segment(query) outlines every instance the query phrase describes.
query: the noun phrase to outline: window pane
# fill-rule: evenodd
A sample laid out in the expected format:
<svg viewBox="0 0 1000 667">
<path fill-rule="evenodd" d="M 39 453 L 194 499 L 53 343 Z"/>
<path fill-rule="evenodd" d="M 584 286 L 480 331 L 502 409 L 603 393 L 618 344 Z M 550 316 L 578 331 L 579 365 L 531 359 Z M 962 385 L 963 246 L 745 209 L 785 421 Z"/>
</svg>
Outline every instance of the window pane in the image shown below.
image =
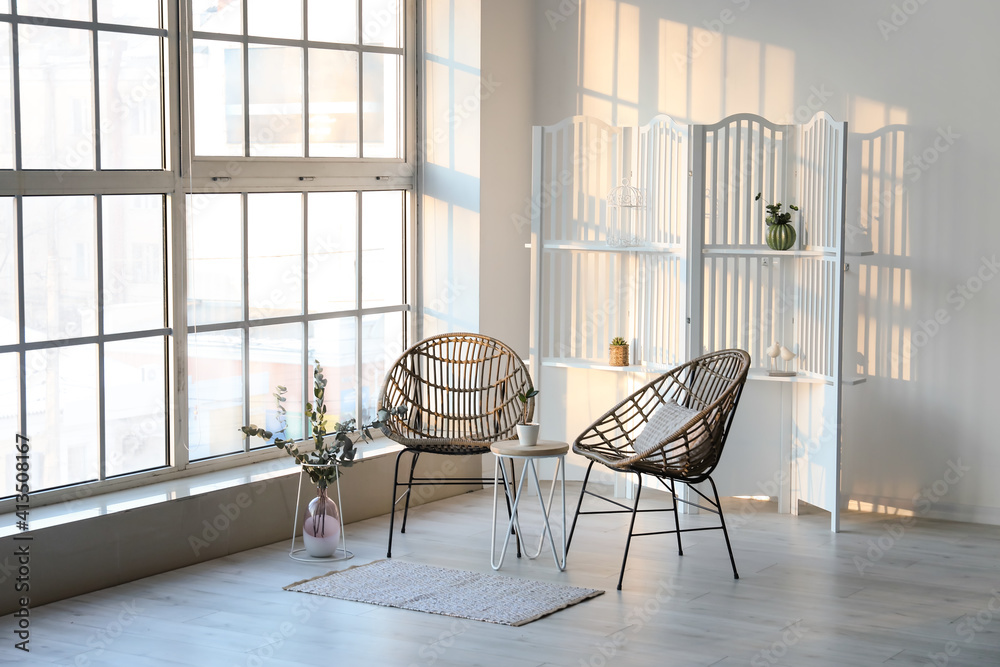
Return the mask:
<svg viewBox="0 0 1000 667">
<path fill-rule="evenodd" d="M 188 257 L 188 324 L 192 326 L 204 324 L 239 320 L 243 317 L 242 214 L 241 196 L 237 194 L 206 195 L 197 194 L 188 197 L 188 222 L 187 235 Z"/>
<path fill-rule="evenodd" d="M 244 450 L 244 437 L 239 429 L 243 424 L 243 336 L 240 330 L 198 333 L 188 335 L 189 374 L 188 379 L 189 459 L 193 460 Z"/>
<path fill-rule="evenodd" d="M 25 169 L 94 169 L 94 112 L 91 31 L 35 25 L 20 25 L 19 29 L 22 148 L 22 164 Z"/>
<path fill-rule="evenodd" d="M 302 39 L 302 31 L 301 0 L 248 0 L 248 31 L 249 35 L 294 39 Z"/>
<path fill-rule="evenodd" d="M 357 308 L 357 248 L 356 244 L 357 214 L 357 194 L 353 192 L 309 193 L 308 256 L 308 300 L 310 313 L 334 312 Z"/>
<path fill-rule="evenodd" d="M 232 34 L 242 34 L 242 4 L 240 0 L 193 0 L 192 4 L 193 12 L 193 29 L 201 31 Z"/>
<path fill-rule="evenodd" d="M 26 341 L 56 340 L 96 334 L 96 232 L 94 196 L 59 196 L 55 197 L 24 197 L 22 201 L 23 213 Z"/>
<path fill-rule="evenodd" d="M 59 0 L 55 3 L 51 0 L 17 0 L 18 13 L 23 16 L 32 16 L 46 18 L 85 20 L 91 20 L 91 0 Z"/>
<path fill-rule="evenodd" d="M 303 379 L 303 325 L 299 323 L 250 328 L 250 422 L 275 433 L 280 433 L 284 427 L 284 438 L 299 439 L 304 438 Z M 277 408 L 276 389 L 280 385 L 287 389 L 283 396 L 286 400 L 282 404 L 286 411 L 283 419 Z M 256 448 L 267 446 L 262 439 L 256 437 L 250 440 L 250 448 Z"/>
<path fill-rule="evenodd" d="M 298 193 L 248 194 L 248 227 L 249 309 L 251 318 L 282 317 L 302 314 L 302 248 L 303 244 L 302 219 L 302 195 Z"/>
<path fill-rule="evenodd" d="M 324 369 L 324 374 L 328 381 L 326 392 L 327 413 L 330 423 L 356 417 L 357 383 L 356 349 L 357 339 L 357 318 L 345 317 L 309 323 L 309 380 L 313 377 L 313 362 L 318 360 Z"/>
<path fill-rule="evenodd" d="M 0 346 L 19 342 L 18 323 L 18 297 L 16 226 L 14 211 L 14 197 L 1 197 L 0 202 Z"/>
<path fill-rule="evenodd" d="M 160 28 L 160 0 L 98 0 L 98 19 L 102 22 L 146 27 L 151 28 Z"/>
<path fill-rule="evenodd" d="M 106 475 L 112 476 L 168 465 L 166 432 L 165 381 L 165 341 L 163 337 L 149 338 L 106 343 L 104 362 L 105 381 Z"/>
<path fill-rule="evenodd" d="M 17 353 L 0 354 L 0 431 L 7 439 L 13 440 L 14 434 L 20 433 L 19 360 Z M 0 456 L 0 497 L 8 496 L 14 492 L 16 453 L 13 446 L 8 445 Z M 35 489 L 36 485 L 32 484 L 30 488 Z"/>
<path fill-rule="evenodd" d="M 388 367 L 401 355 L 405 348 L 403 338 L 403 313 L 388 313 L 363 317 L 362 323 L 362 385 L 363 407 L 362 422 L 367 423 L 374 417 L 378 395 L 384 380 Z"/>
<path fill-rule="evenodd" d="M 364 136 L 363 157 L 386 157 L 397 158 L 401 157 L 401 118 L 402 96 L 401 87 L 402 57 L 382 54 L 366 53 L 363 56 L 364 80 Z"/>
<path fill-rule="evenodd" d="M 363 43 L 367 45 L 375 45 L 391 47 L 400 47 L 402 42 L 400 32 L 399 10 L 402 4 L 401 0 L 362 0 L 362 19 Z"/>
<path fill-rule="evenodd" d="M 32 465 L 31 476 L 33 489 L 41 489 L 96 479 L 99 475 L 99 441 L 97 345 L 81 345 L 53 348 L 26 352 L 27 380 L 27 434 L 31 439 Z"/>
<path fill-rule="evenodd" d="M 195 142 L 196 155 L 221 156 L 244 155 L 243 91 L 242 48 L 238 43 L 195 39 L 193 47 Z"/>
<path fill-rule="evenodd" d="M 302 70 L 303 48 L 251 45 L 249 49 L 249 66 L 250 142 L 251 156 L 303 156 L 303 107 Z"/>
<path fill-rule="evenodd" d="M 309 40 L 314 41 L 322 41 L 342 43 L 357 43 L 357 0 L 308 0 L 308 22 Z"/>
<path fill-rule="evenodd" d="M 403 304 L 404 255 L 403 250 L 403 193 L 399 191 L 362 192 L 362 264 L 363 308 Z"/>
<path fill-rule="evenodd" d="M 9 102 L 13 99 L 12 76 L 13 67 L 12 60 L 12 29 L 10 24 L 0 24 L 0 99 L 4 99 L 8 102 L 0 106 L 0 169 L 12 169 L 14 165 L 13 130 L 13 105 Z"/>
<path fill-rule="evenodd" d="M 100 72 L 101 134 L 101 153 L 102 169 L 163 169 L 163 123 L 161 97 L 162 88 L 160 59 L 161 37 L 109 32 L 98 32 Z"/>
<path fill-rule="evenodd" d="M 103 313 L 105 334 L 161 328 L 165 325 L 164 200 L 163 195 L 117 195 L 102 197 L 102 218 L 104 289 Z"/>
<path fill-rule="evenodd" d="M 0 12 L 6 13 L 10 13 L 10 0 L 0 0 Z"/>
<path fill-rule="evenodd" d="M 321 49 L 309 49 L 309 117 L 310 157 L 358 157 L 358 53 Z"/>
</svg>

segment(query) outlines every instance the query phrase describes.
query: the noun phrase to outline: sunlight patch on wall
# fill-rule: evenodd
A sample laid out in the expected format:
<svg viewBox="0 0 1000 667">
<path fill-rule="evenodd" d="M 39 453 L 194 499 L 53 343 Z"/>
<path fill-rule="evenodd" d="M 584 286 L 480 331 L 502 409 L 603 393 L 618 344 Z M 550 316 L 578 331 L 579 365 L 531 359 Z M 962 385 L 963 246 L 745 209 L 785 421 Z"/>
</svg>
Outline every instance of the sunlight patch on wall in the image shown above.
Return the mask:
<svg viewBox="0 0 1000 667">
<path fill-rule="evenodd" d="M 793 118 L 795 110 L 794 102 L 795 82 L 795 55 L 792 50 L 768 44 L 764 48 L 764 77 L 762 85 L 763 93 L 763 99 L 762 108 L 758 113 L 767 118 Z"/>
<path fill-rule="evenodd" d="M 609 0 L 589 0 L 584 4 L 581 46 L 582 86 L 587 90 L 609 96 L 613 95 L 616 56 L 615 49 L 616 2 Z"/>
<path fill-rule="evenodd" d="M 448 127 L 448 115 L 451 107 L 450 84 L 450 69 L 444 64 L 426 61 L 425 65 L 424 122 L 425 128 L 424 157 L 426 162 L 447 168 L 451 166 L 451 134 Z M 438 3 L 431 3 L 432 7 Z"/>
<path fill-rule="evenodd" d="M 691 41 L 693 48 L 689 61 L 689 68 L 691 83 L 691 121 L 698 123 L 713 123 L 724 117 L 723 97 L 725 88 L 724 55 L 724 41 L 718 33 L 695 27 L 691 32 Z"/>
<path fill-rule="evenodd" d="M 756 41 L 730 36 L 726 38 L 725 103 L 725 116 L 759 109 L 761 105 L 762 74 L 761 69 L 761 44 Z"/>
<path fill-rule="evenodd" d="M 594 117 L 612 125 L 638 125 L 640 50 L 640 10 L 636 5 L 608 0 L 588 0 L 582 7 L 579 35 L 578 78 L 578 113 Z"/>
<path fill-rule="evenodd" d="M 658 40 L 658 112 L 680 119 L 685 119 L 689 117 L 687 54 L 689 50 L 688 37 L 688 25 L 660 18 Z"/>
</svg>

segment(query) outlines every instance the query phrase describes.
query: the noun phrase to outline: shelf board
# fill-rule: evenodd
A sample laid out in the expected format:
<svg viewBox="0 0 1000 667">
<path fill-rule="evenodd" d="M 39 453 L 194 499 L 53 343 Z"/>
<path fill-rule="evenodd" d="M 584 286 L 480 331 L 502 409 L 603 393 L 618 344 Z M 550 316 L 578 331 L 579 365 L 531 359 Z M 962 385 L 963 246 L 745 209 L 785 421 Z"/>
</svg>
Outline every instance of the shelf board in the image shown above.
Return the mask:
<svg viewBox="0 0 1000 667">
<path fill-rule="evenodd" d="M 670 370 L 672 366 L 633 364 L 626 366 L 613 366 L 604 362 L 577 359 L 563 358 L 551 358 L 542 360 L 541 364 L 543 367 L 566 368 L 620 372 L 655 373 L 662 373 Z"/>
<path fill-rule="evenodd" d="M 748 380 L 766 381 L 775 382 L 808 383 L 817 384 L 832 384 L 832 382 L 822 377 L 807 375 L 800 373 L 793 376 L 770 376 L 766 370 L 755 369 L 751 369 L 748 375 Z"/>
<path fill-rule="evenodd" d="M 834 257 L 836 252 L 817 250 L 792 250 L 780 251 L 767 248 L 761 248 L 757 246 L 746 246 L 748 247 L 737 248 L 705 247 L 701 250 L 703 255 L 731 255 L 777 257 L 787 256 L 788 257 Z"/>
<path fill-rule="evenodd" d="M 683 252 L 684 248 L 680 245 L 674 244 L 651 243 L 638 246 L 610 246 L 603 242 L 595 241 L 556 241 L 542 243 L 542 250 L 578 251 L 623 253 L 628 252 L 652 252 L 675 253 Z M 529 243 L 525 243 L 525 248 L 529 249 L 533 246 Z"/>
</svg>

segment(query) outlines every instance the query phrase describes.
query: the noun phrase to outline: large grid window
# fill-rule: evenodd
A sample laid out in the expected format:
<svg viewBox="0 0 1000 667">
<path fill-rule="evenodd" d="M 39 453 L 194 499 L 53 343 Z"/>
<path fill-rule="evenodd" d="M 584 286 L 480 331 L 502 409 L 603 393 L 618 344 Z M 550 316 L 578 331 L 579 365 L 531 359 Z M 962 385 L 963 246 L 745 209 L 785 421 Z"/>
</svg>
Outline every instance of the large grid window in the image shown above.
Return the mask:
<svg viewBox="0 0 1000 667">
<path fill-rule="evenodd" d="M 223 2 L 216 0 L 194 0 L 192 13 L 193 45 L 195 152 L 197 156 L 243 156 L 403 158 L 403 86 L 404 58 L 398 0 L 254 0 Z"/>
<path fill-rule="evenodd" d="M 284 425 L 288 437 L 305 437 L 304 396 L 310 401 L 313 361 L 321 362 L 328 380 L 327 401 L 331 422 L 355 416 L 370 419 L 386 366 L 403 348 L 406 310 L 405 289 L 406 206 L 405 191 L 231 193 L 194 195 L 188 198 L 188 251 L 187 272 L 189 455 L 193 461 L 266 446 L 260 439 L 246 440 L 238 428 L 248 421 L 277 432 Z M 280 424 L 275 406 L 274 387 L 287 387 L 285 425 Z"/>
<path fill-rule="evenodd" d="M 274 386 L 287 386 L 286 436 L 308 437 L 303 403 L 310 397 L 313 359 L 326 367 L 331 418 L 370 417 L 386 367 L 405 345 L 410 318 L 410 201 L 413 167 L 412 0 L 0 0 L 0 118 L 0 435 L 27 434 L 32 444 L 32 490 L 41 504 L 68 498 L 59 488 L 77 485 L 84 493 L 281 455 L 261 441 L 245 439 L 237 428 L 248 421 L 278 429 Z M 10 506 L 14 480 L 13 447 L 0 453 L 0 512 Z"/>
<path fill-rule="evenodd" d="M 7 433 L 28 433 L 32 443 L 32 478 L 34 488 L 47 488 L 111 478 L 169 464 L 167 373 L 168 347 L 166 273 L 166 196 L 151 195 L 0 196 L 0 273 L 5 275 L 0 287 L 0 366 L 4 375 L 0 421 Z M 13 493 L 13 457 L 5 454 L 0 475 L 0 497 Z"/>
</svg>

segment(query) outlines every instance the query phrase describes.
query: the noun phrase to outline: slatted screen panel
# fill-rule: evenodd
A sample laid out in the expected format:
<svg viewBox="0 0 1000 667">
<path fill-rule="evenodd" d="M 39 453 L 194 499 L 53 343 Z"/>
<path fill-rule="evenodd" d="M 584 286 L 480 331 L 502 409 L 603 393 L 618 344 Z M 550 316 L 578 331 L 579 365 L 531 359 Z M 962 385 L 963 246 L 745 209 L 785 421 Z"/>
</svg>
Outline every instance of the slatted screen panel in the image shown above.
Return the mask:
<svg viewBox="0 0 1000 667">
<path fill-rule="evenodd" d="M 887 126 L 873 133 L 851 135 L 852 157 L 861 168 L 855 171 L 859 180 L 853 191 L 859 194 L 859 224 L 854 233 L 858 235 L 867 232 L 862 239 L 852 239 L 848 228 L 847 245 L 871 249 L 875 254 L 852 261 L 852 267 L 857 265 L 859 294 L 857 313 L 849 312 L 846 317 L 857 317 L 857 342 L 848 341 L 853 350 L 849 368 L 863 375 L 904 380 L 913 379 L 912 314 L 911 310 L 912 274 L 909 257 L 913 211 L 909 199 L 910 189 L 906 187 L 905 161 L 907 153 L 917 154 L 924 145 L 911 127 Z"/>
<path fill-rule="evenodd" d="M 606 197 L 610 189 L 619 184 L 623 177 L 624 129 L 611 127 L 597 120 L 581 117 L 572 117 L 554 126 L 544 127 L 542 150 L 546 158 L 542 164 L 540 201 L 543 242 L 547 244 L 562 242 L 605 242 L 609 213 Z"/>
<path fill-rule="evenodd" d="M 795 337 L 798 349 L 798 370 L 832 379 L 835 374 L 836 344 L 836 330 L 838 326 L 837 298 L 838 261 L 831 257 L 803 257 L 799 259 L 797 279 L 799 296 L 798 315 L 796 319 Z"/>
<path fill-rule="evenodd" d="M 797 227 L 802 247 L 832 252 L 840 242 L 839 224 L 842 216 L 844 182 L 839 178 L 830 178 L 830 174 L 836 174 L 843 160 L 845 124 L 836 122 L 825 113 L 818 113 L 808 124 L 796 127 L 799 133 L 797 156 L 798 205 L 800 210 L 796 218 L 800 221 Z"/>
<path fill-rule="evenodd" d="M 541 355 L 547 359 L 573 359 L 607 363 L 608 343 L 616 336 L 629 337 L 628 316 L 632 296 L 630 279 L 628 273 L 628 257 L 617 253 L 563 250 L 545 253 L 542 262 L 542 336 Z"/>
<path fill-rule="evenodd" d="M 639 178 L 636 183 L 646 195 L 647 243 L 681 247 L 686 242 L 688 219 L 688 173 L 689 131 L 687 126 L 678 124 L 669 117 L 660 115 L 639 130 L 638 156 Z"/>
<path fill-rule="evenodd" d="M 787 192 L 790 127 L 772 124 L 757 116 L 741 114 L 707 127 L 705 133 L 705 154 L 706 216 L 703 240 L 704 248 L 761 246 L 765 244 L 764 237 L 765 217 L 764 200 L 771 203 L 787 203 Z M 763 194 L 761 201 L 753 201 L 758 192 Z"/>
<path fill-rule="evenodd" d="M 636 266 L 635 301 L 642 306 L 637 308 L 635 314 L 637 344 L 632 353 L 635 361 L 658 366 L 674 366 L 686 360 L 686 303 L 687 297 L 686 262 L 683 256 L 671 253 L 637 253 L 635 258 Z"/>
<path fill-rule="evenodd" d="M 703 330 L 702 347 L 704 352 L 733 348 L 743 349 L 749 351 L 754 369 L 767 370 L 769 359 L 764 351 L 776 340 L 780 340 L 785 321 L 794 308 L 794 292 L 791 285 L 784 285 L 782 279 L 782 263 L 784 258 L 754 254 L 707 255 L 704 259 L 703 290 Z"/>
</svg>

